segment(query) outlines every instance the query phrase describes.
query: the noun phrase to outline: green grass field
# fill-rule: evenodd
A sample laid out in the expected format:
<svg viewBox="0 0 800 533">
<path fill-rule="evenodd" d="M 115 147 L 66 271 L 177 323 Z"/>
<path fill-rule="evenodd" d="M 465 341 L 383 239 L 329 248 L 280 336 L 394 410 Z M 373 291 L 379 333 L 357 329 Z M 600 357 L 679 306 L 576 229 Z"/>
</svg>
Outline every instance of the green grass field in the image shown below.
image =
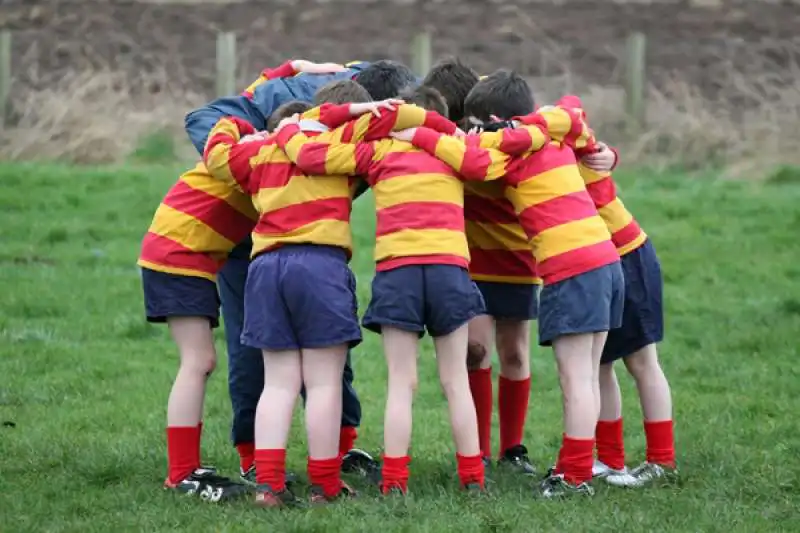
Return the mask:
<svg viewBox="0 0 800 533">
<path fill-rule="evenodd" d="M 359 479 L 353 483 L 362 490 L 362 499 L 327 508 L 281 512 L 254 509 L 248 502 L 216 507 L 163 492 L 165 403 L 178 360 L 165 328 L 144 323 L 139 276 L 135 263 L 141 238 L 156 206 L 180 169 L 157 167 L 83 169 L 58 166 L 3 164 L 0 168 L 0 529 L 4 533 L 31 531 L 291 531 L 459 531 L 800 531 L 800 373 L 798 369 L 800 325 L 800 180 L 790 171 L 762 184 L 668 175 L 629 174 L 621 177 L 622 195 L 658 248 L 666 276 L 667 338 L 660 352 L 674 391 L 681 482 L 674 487 L 634 492 L 600 486 L 594 499 L 553 502 L 534 501 L 529 483 L 515 477 L 497 477 L 490 497 L 472 500 L 457 491 L 452 443 L 429 344 L 425 344 L 415 416 L 411 496 L 407 501 L 383 501 Z M 534 461 L 542 470 L 554 460 L 561 434 L 561 407 L 553 358 L 549 351 L 534 348 L 531 354 L 534 379 L 526 437 Z M 377 336 L 367 334 L 355 357 L 356 383 L 365 406 L 359 446 L 379 454 L 382 435 L 385 368 Z M 218 334 L 219 368 L 210 382 L 205 419 L 204 459 L 231 475 L 239 465 L 229 441 L 230 407 L 227 395 L 224 343 Z M 369 295 L 373 217 L 368 199 L 359 201 L 354 215 L 358 246 L 355 261 L 362 307 Z M 642 461 L 644 444 L 637 398 L 622 366 L 628 462 Z M 305 449 L 299 424 L 291 441 L 289 468 L 303 472 Z"/>
</svg>

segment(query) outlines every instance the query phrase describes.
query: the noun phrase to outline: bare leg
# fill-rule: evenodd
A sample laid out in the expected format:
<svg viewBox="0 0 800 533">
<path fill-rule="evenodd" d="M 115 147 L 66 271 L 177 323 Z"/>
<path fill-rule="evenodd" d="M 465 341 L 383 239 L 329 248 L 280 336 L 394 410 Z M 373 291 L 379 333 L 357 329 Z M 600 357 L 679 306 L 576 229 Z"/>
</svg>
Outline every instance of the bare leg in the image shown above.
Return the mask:
<svg viewBox="0 0 800 533">
<path fill-rule="evenodd" d="M 468 325 L 468 349 L 467 366 L 470 371 L 474 371 L 480 369 L 488 369 L 491 365 L 491 356 L 495 324 L 493 317 L 486 315 L 481 315 L 472 319 Z"/>
<path fill-rule="evenodd" d="M 302 373 L 300 352 L 295 350 L 287 351 L 276 351 L 262 350 L 264 361 L 265 384 L 256 411 L 255 436 L 256 450 L 264 449 L 281 450 L 286 448 L 291 425 L 294 407 L 302 385 Z"/>
<path fill-rule="evenodd" d="M 171 427 L 197 427 L 202 418 L 206 381 L 216 367 L 216 355 L 211 327 L 206 317 L 175 317 L 168 319 L 169 329 L 180 353 L 180 366 L 169 397 L 167 411 L 167 425 Z"/>
<path fill-rule="evenodd" d="M 500 375 L 509 380 L 518 381 L 530 378 L 530 321 L 498 320 L 496 324 L 496 345 L 500 363 Z"/>
<path fill-rule="evenodd" d="M 465 325 L 450 334 L 434 338 L 439 374 L 444 393 L 447 398 L 452 431 L 458 454 L 465 456 L 472 456 L 480 454 L 476 413 L 471 399 L 465 359 L 468 337 L 467 325 Z"/>
<path fill-rule="evenodd" d="M 595 403 L 595 383 L 597 379 L 597 372 L 594 367 L 592 354 L 594 341 L 594 334 L 581 334 L 577 335 L 567 335 L 556 338 L 552 343 L 556 358 L 564 404 L 564 430 L 567 435 L 573 438 L 584 439 L 593 439 L 598 412 Z"/>
<path fill-rule="evenodd" d="M 321 349 L 302 349 L 302 365 L 306 394 L 305 422 L 308 439 L 308 452 L 310 457 L 322 459 L 336 457 L 339 452 L 339 439 L 342 405 L 342 376 L 347 353 L 347 345 L 342 345 Z"/>
<path fill-rule="evenodd" d="M 603 421 L 614 421 L 622 418 L 622 402 L 620 389 L 613 363 L 601 365 L 599 373 L 600 381 L 600 392 L 601 406 L 599 419 Z"/>
<path fill-rule="evenodd" d="M 672 420 L 672 403 L 670 386 L 659 363 L 656 345 L 650 344 L 624 359 L 626 367 L 635 380 L 639 395 L 644 418 L 647 421 Z"/>
<path fill-rule="evenodd" d="M 403 457 L 407 455 L 410 445 L 412 430 L 412 417 L 413 399 L 417 386 L 417 367 L 418 337 L 416 333 L 389 327 L 382 327 L 382 337 L 388 368 L 388 389 L 384 425 L 384 454 L 388 457 Z"/>
<path fill-rule="evenodd" d="M 491 364 L 491 356 L 495 324 L 493 318 L 487 315 L 482 315 L 474 318 L 468 323 L 467 368 L 469 372 L 469 386 L 477 417 L 480 445 L 483 456 L 488 458 L 492 456 L 492 419 L 494 403 L 493 382 Z"/>
</svg>

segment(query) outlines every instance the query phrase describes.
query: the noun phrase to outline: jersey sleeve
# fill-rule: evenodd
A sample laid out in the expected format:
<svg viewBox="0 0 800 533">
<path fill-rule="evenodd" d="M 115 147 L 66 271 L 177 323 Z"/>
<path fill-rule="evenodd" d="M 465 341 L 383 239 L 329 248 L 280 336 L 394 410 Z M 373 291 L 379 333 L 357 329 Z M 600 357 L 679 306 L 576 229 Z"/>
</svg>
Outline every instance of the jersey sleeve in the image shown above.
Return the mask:
<svg viewBox="0 0 800 533">
<path fill-rule="evenodd" d="M 242 92 L 242 95 L 248 98 L 252 98 L 257 87 L 262 84 L 270 80 L 275 79 L 289 77 L 293 76 L 297 74 L 292 65 L 292 61 L 287 61 L 276 68 L 267 68 L 262 71 L 259 77 Z"/>
<path fill-rule="evenodd" d="M 452 167 L 463 179 L 473 181 L 487 181 L 502 178 L 508 171 L 508 166 L 512 159 L 511 156 L 495 148 L 485 148 L 480 145 L 479 139 L 475 138 L 464 140 L 436 132 L 427 128 L 418 128 L 412 140 L 413 145 L 426 151 Z"/>
<path fill-rule="evenodd" d="M 573 149 L 578 157 L 595 151 L 597 143 L 594 133 L 588 125 L 581 101 L 577 96 L 569 95 L 561 98 L 555 106 L 544 106 L 532 114 L 515 119 L 527 125 L 538 119 L 544 121 L 548 133 L 552 139 Z"/>
<path fill-rule="evenodd" d="M 372 141 L 387 137 L 389 132 L 418 127 L 427 127 L 439 132 L 447 134 L 455 133 L 457 126 L 451 121 L 435 112 L 426 110 L 413 104 L 401 104 L 393 110 L 381 109 L 379 117 L 371 113 L 366 113 L 354 118 L 350 113 L 350 104 L 337 105 L 325 104 L 306 112 L 301 116 L 305 119 L 316 120 L 331 129 L 343 128 L 339 137 L 345 142 Z"/>
<path fill-rule="evenodd" d="M 543 118 L 535 116 L 530 119 L 528 123 L 516 128 L 504 128 L 495 132 L 483 132 L 478 135 L 480 148 L 494 149 L 513 156 L 521 155 L 527 152 L 538 151 L 551 140 L 547 132 L 547 125 Z"/>
<path fill-rule="evenodd" d="M 289 125 L 281 130 L 276 137 L 276 142 L 294 164 L 306 174 L 319 175 L 361 175 L 366 174 L 372 162 L 375 152 L 372 143 L 361 142 L 353 144 L 332 142 L 328 136 L 323 140 L 308 137 L 295 125 Z"/>
<path fill-rule="evenodd" d="M 252 170 L 250 161 L 264 143 L 259 141 L 248 142 L 239 144 L 240 137 L 255 132 L 253 126 L 243 120 L 233 117 L 227 117 L 220 120 L 211 131 L 203 155 L 204 162 L 210 174 L 214 177 L 237 186 L 245 192 L 250 191 L 249 183 Z"/>
</svg>

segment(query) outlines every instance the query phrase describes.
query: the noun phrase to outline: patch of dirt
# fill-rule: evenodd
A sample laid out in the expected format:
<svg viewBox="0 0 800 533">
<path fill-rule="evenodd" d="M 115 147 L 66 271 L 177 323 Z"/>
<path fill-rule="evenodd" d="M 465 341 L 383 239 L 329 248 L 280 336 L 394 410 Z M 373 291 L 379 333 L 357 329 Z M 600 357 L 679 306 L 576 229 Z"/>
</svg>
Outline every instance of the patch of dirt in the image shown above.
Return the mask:
<svg viewBox="0 0 800 533">
<path fill-rule="evenodd" d="M 97 69 L 120 70 L 135 78 L 143 73 L 165 72 L 178 86 L 213 96 L 216 34 L 220 30 L 237 32 L 240 84 L 248 83 L 264 66 L 275 65 L 288 58 L 340 61 L 389 57 L 409 62 L 411 37 L 423 28 L 433 33 L 434 56 L 458 54 L 485 74 L 503 65 L 530 76 L 554 76 L 569 72 L 591 84 L 618 84 L 623 74 L 625 37 L 632 31 L 642 31 L 648 36 L 648 80 L 656 85 L 677 74 L 710 95 L 724 89 L 720 81 L 731 68 L 752 76 L 783 75 L 799 47 L 800 9 L 795 2 L 725 2 L 724 8 L 692 8 L 689 1 L 633 2 L 458 0 L 385 0 L 378 2 L 366 0 L 260 0 L 226 5 L 153 3 L 2 0 L 0 25 L 13 30 L 14 92 L 40 88 L 76 70 Z"/>
</svg>

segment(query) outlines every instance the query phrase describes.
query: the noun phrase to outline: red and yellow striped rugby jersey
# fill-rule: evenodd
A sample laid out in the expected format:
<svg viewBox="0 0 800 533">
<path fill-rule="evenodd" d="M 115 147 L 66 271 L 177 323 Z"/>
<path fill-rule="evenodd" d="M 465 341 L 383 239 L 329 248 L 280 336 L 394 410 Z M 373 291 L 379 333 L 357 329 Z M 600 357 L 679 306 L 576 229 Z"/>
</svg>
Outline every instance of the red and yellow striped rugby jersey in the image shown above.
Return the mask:
<svg viewBox="0 0 800 533">
<path fill-rule="evenodd" d="M 252 234 L 252 257 L 285 244 L 315 244 L 341 247 L 352 254 L 352 243 L 349 222 L 352 196 L 349 179 L 311 180 L 297 168 L 275 142 L 276 136 L 261 140 L 237 144 L 241 137 L 254 132 L 251 124 L 233 117 L 222 119 L 211 131 L 204 155 L 205 162 L 214 177 L 231 186 L 236 184 L 250 195 L 259 217 Z"/>
<path fill-rule="evenodd" d="M 231 250 L 251 232 L 257 219 L 257 214 L 249 197 L 238 190 L 210 176 L 204 164 L 198 163 L 196 167 L 182 175 L 178 181 L 168 192 L 157 209 L 150 227 L 143 240 L 138 265 L 144 268 L 179 275 L 201 277 L 214 281 L 219 270 L 226 260 Z"/>
<path fill-rule="evenodd" d="M 466 235 L 471 259 L 469 269 L 471 278 L 476 281 L 521 284 L 540 284 L 541 280 L 536 273 L 536 263 L 527 237 L 520 224 L 513 205 L 505 196 L 505 183 L 498 180 L 489 182 L 464 182 L 464 214 L 466 226 Z"/>
<path fill-rule="evenodd" d="M 259 214 L 258 223 L 253 230 L 253 256 L 281 245 L 305 243 L 339 246 L 352 253 L 352 241 L 349 223 L 355 179 L 345 176 L 321 180 L 307 176 L 293 164 L 275 142 L 278 136 L 273 136 L 265 140 L 237 144 L 242 135 L 252 132 L 252 126 L 238 119 L 223 119 L 210 134 L 205 156 L 206 163 L 216 179 L 249 193 Z M 402 105 L 392 112 L 385 111 L 378 117 L 363 114 L 346 127 L 319 134 L 319 140 L 341 142 L 346 134 L 348 140 L 356 141 L 365 137 L 384 136 L 394 129 L 404 129 L 427 123 L 452 132 L 456 127 L 447 121 L 442 122 L 414 106 Z M 337 120 L 345 111 L 350 119 L 349 105 L 337 106 L 330 105 L 310 110 L 303 115 L 306 119 Z"/>
<path fill-rule="evenodd" d="M 535 256 L 537 272 L 545 284 L 551 284 L 612 263 L 619 260 L 619 256 L 611 240 L 611 236 L 586 189 L 577 167 L 575 154 L 572 149 L 549 142 L 516 158 L 512 158 L 498 150 L 469 145 L 453 137 L 445 136 L 421 127 L 414 136 L 413 144 L 435 155 L 450 165 L 466 179 L 487 180 L 503 178 L 506 184 L 506 195 L 513 205 L 521 226 L 525 231 Z"/>
<path fill-rule="evenodd" d="M 507 283 L 531 283 L 540 284 L 541 280 L 536 273 L 536 262 L 530 246 L 529 240 L 520 224 L 514 207 L 505 194 L 506 183 L 500 181 L 485 182 L 465 182 L 465 201 L 464 210 L 467 223 L 467 237 L 472 258 L 470 266 L 471 276 L 474 280 Z M 581 136 L 583 123 L 577 121 L 575 129 L 569 128 L 562 132 L 565 127 L 565 119 L 569 120 L 570 116 L 563 116 L 559 109 L 545 109 L 524 119 L 526 124 L 543 120 L 549 135 L 553 136 L 551 129 L 561 132 L 561 137 L 568 137 L 573 141 L 573 145 L 584 148 L 589 144 L 589 140 Z"/>
<path fill-rule="evenodd" d="M 258 216 L 249 197 L 238 188 L 212 177 L 202 162 L 181 176 L 162 201 L 143 240 L 138 265 L 153 270 L 181 275 L 200 277 L 213 281 L 232 249 L 252 231 Z M 290 76 L 296 74 L 289 61 L 277 68 L 263 70 L 259 83 L 271 79 Z"/>
<path fill-rule="evenodd" d="M 579 169 L 587 189 L 600 215 L 607 225 L 612 235 L 612 240 L 621 256 L 633 251 L 643 244 L 648 237 L 617 195 L 616 186 L 611 172 L 596 172 L 579 163 Z M 577 96 L 569 95 L 560 99 L 555 106 L 539 111 L 548 117 L 548 131 L 553 139 L 574 149 L 578 156 L 596 151 L 596 141 L 593 133 L 586 123 L 582 102 Z M 573 119 L 580 116 L 579 121 Z"/>
<path fill-rule="evenodd" d="M 376 269 L 382 271 L 413 264 L 449 264 L 467 268 L 470 260 L 465 234 L 463 206 L 464 191 L 462 183 L 451 167 L 407 142 L 391 139 L 385 139 L 370 143 L 334 144 L 308 138 L 296 126 L 284 136 L 280 135 L 278 141 L 292 160 L 307 173 L 365 175 L 375 195 L 377 224 L 375 253 Z M 501 146 L 511 151 L 524 152 L 537 142 L 543 143 L 545 138 L 540 129 L 534 128 L 498 132 L 481 140 L 492 146 Z"/>
</svg>

